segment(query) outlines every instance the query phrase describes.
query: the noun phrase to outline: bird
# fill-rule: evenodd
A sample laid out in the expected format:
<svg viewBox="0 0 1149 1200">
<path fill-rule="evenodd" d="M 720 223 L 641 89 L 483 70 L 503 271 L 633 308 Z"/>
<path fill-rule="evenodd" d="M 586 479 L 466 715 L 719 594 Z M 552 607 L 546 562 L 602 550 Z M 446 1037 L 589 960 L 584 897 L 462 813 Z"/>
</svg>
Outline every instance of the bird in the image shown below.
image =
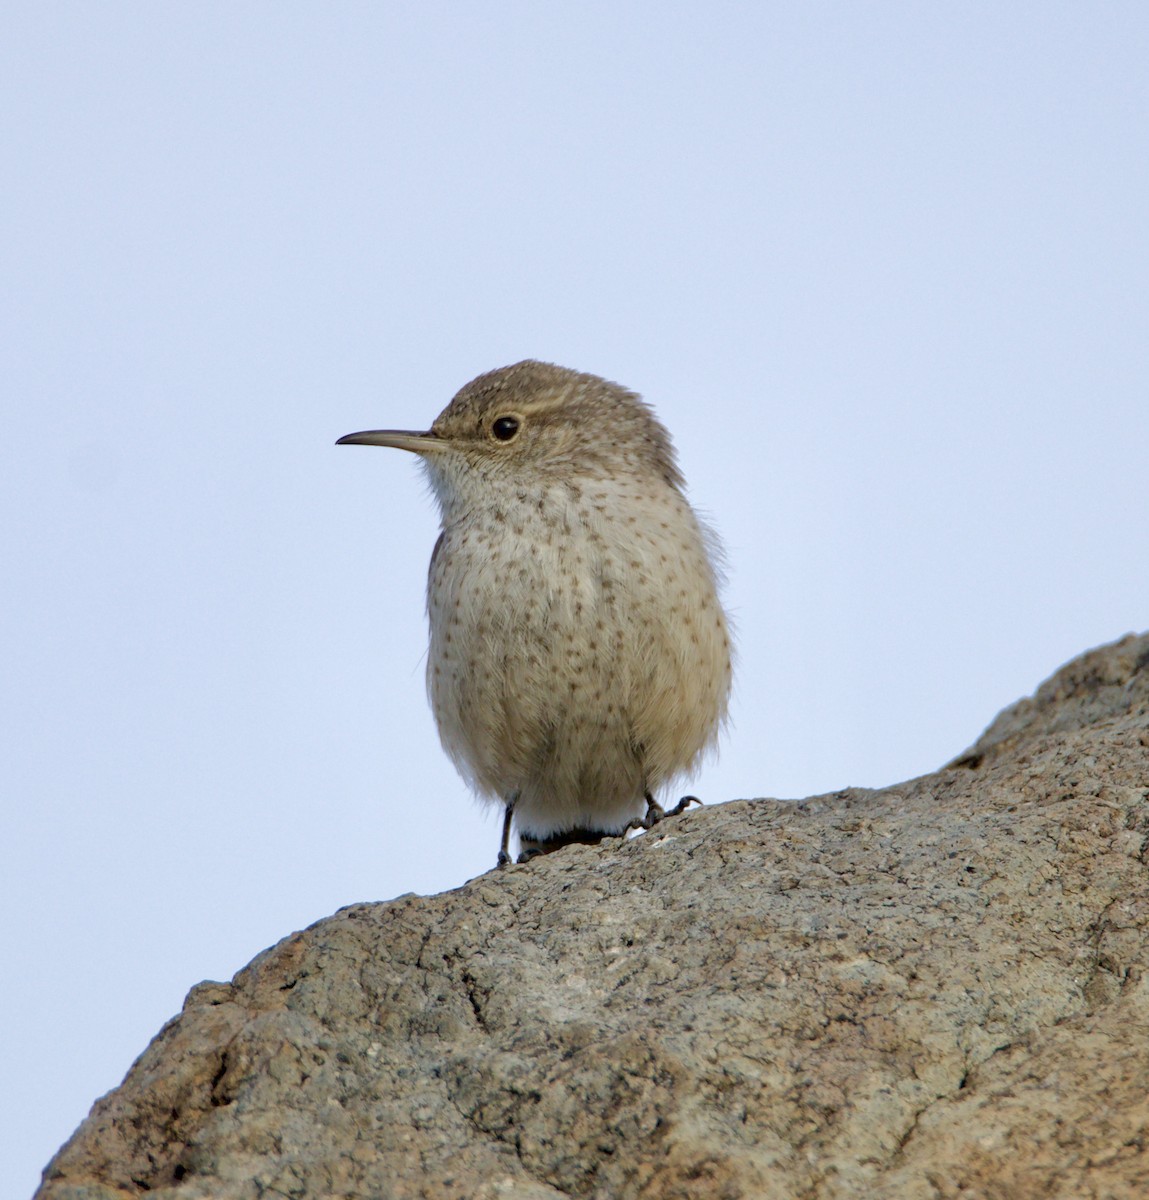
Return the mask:
<svg viewBox="0 0 1149 1200">
<path fill-rule="evenodd" d="M 689 504 L 669 433 L 640 395 L 601 377 L 532 359 L 479 375 L 459 391 L 426 431 L 371 430 L 345 435 L 336 443 L 383 446 L 415 453 L 426 471 L 442 520 L 427 579 L 427 687 L 442 746 L 479 798 L 504 807 L 498 866 L 509 864 L 511 830 L 518 835 L 521 862 L 572 843 L 590 843 L 652 825 L 698 801 L 689 795 L 665 810 L 654 796 L 678 777 L 692 773 L 714 747 L 727 716 L 732 676 L 731 624 L 720 600 L 721 544 Z"/>
</svg>

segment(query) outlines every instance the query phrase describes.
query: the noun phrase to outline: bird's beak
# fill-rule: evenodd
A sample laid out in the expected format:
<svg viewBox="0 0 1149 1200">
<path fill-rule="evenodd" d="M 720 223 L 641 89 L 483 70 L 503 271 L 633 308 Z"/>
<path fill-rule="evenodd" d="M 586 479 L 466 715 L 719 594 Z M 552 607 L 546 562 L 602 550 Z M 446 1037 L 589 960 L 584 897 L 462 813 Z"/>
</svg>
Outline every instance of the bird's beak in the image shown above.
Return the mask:
<svg viewBox="0 0 1149 1200">
<path fill-rule="evenodd" d="M 374 430 L 353 433 L 340 438 L 336 444 L 359 444 L 397 448 L 421 454 L 435 451 L 442 448 L 445 444 L 435 433 L 395 430 Z"/>
</svg>

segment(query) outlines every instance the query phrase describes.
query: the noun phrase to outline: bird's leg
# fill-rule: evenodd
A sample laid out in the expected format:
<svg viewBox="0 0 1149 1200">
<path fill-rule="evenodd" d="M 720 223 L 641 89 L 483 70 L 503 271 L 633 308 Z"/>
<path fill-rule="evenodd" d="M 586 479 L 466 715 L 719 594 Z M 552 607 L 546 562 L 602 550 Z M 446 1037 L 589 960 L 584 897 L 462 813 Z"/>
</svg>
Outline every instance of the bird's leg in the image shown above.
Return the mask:
<svg viewBox="0 0 1149 1200">
<path fill-rule="evenodd" d="M 497 868 L 501 868 L 512 863 L 509 851 L 509 846 L 513 812 L 519 793 L 515 791 L 505 802 L 505 811 L 500 848 L 497 859 Z"/>
<path fill-rule="evenodd" d="M 632 822 L 633 827 L 639 827 L 648 830 L 666 818 L 681 814 L 692 804 L 702 805 L 701 800 L 693 796 L 686 796 L 679 800 L 672 808 L 665 810 L 658 804 L 651 793 L 647 792 L 645 796 L 647 804 L 647 810 L 644 818 L 636 822 Z"/>
</svg>

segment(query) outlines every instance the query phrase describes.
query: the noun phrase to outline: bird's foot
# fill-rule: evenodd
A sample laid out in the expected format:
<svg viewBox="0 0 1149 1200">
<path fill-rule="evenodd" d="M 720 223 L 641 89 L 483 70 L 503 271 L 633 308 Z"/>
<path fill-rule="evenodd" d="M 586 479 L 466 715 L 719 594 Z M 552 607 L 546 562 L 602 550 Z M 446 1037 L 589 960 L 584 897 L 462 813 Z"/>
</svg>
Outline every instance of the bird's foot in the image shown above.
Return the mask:
<svg viewBox="0 0 1149 1200">
<path fill-rule="evenodd" d="M 622 837 L 633 831 L 639 830 L 648 831 L 665 819 L 681 814 L 693 803 L 702 807 L 703 803 L 699 798 L 692 796 L 683 797 L 671 809 L 663 809 L 651 795 L 646 794 L 647 808 L 644 817 L 631 819 L 622 831 Z"/>
<path fill-rule="evenodd" d="M 647 810 L 645 816 L 639 821 L 631 823 L 632 827 L 649 830 L 666 818 L 678 815 L 685 811 L 693 804 L 702 806 L 702 801 L 694 796 L 684 796 L 672 808 L 664 809 L 654 799 L 649 793 L 645 796 L 647 803 Z"/>
</svg>

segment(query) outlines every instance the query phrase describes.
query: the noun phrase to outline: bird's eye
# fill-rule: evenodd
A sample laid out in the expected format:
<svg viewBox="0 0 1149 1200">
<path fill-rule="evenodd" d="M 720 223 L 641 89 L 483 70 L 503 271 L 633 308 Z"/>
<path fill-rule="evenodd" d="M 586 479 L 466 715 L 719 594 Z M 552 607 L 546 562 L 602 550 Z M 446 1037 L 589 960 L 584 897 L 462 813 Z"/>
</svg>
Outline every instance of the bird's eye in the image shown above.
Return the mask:
<svg viewBox="0 0 1149 1200">
<path fill-rule="evenodd" d="M 519 431 L 521 423 L 519 417 L 507 415 L 497 418 L 492 422 L 491 431 L 495 439 L 504 442 L 508 442 L 514 439 Z"/>
</svg>

